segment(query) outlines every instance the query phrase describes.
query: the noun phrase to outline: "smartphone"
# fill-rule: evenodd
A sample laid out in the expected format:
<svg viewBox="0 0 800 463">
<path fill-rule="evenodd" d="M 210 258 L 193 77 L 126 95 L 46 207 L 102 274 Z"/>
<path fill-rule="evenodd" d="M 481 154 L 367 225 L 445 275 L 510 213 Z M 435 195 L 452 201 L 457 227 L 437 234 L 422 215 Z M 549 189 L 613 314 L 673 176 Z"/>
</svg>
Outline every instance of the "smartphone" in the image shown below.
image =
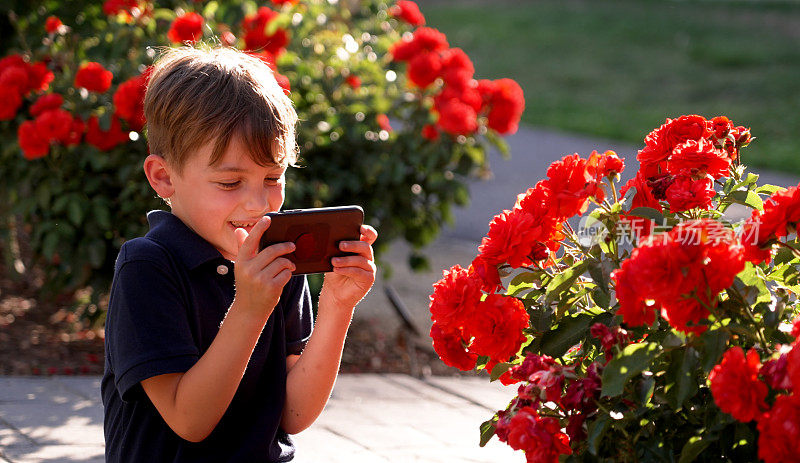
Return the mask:
<svg viewBox="0 0 800 463">
<path fill-rule="evenodd" d="M 260 243 L 259 250 L 273 244 L 284 242 L 293 242 L 296 246 L 295 252 L 285 256 L 296 265 L 293 275 L 330 272 L 334 269 L 331 263 L 331 257 L 353 255 L 339 250 L 339 242 L 344 241 L 358 241 L 361 235 L 360 231 L 364 218 L 364 211 L 359 205 L 321 208 L 288 210 L 266 214 L 272 219 L 269 227 L 262 236 Z"/>
</svg>

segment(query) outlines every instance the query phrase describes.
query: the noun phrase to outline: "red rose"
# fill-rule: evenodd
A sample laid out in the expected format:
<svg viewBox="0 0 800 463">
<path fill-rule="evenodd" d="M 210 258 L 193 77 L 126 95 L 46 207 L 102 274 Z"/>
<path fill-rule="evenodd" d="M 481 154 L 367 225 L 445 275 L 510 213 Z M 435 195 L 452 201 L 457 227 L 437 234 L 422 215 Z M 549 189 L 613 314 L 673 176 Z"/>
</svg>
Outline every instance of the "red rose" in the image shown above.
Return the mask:
<svg viewBox="0 0 800 463">
<path fill-rule="evenodd" d="M 678 175 L 666 190 L 666 199 L 670 206 L 671 212 L 680 212 L 695 208 L 699 208 L 707 210 L 711 208 L 711 202 L 716 193 L 714 189 L 713 180 L 707 177 L 697 180 L 687 175 Z"/>
<path fill-rule="evenodd" d="M 673 327 L 677 330 L 686 333 L 692 332 L 699 335 L 705 332 L 709 326 L 700 324 L 701 321 L 708 318 L 709 312 L 701 303 L 693 299 L 681 299 L 679 300 L 663 304 L 661 310 L 661 316 Z M 703 301 L 707 304 L 709 302 Z"/>
<path fill-rule="evenodd" d="M 763 363 L 762 367 L 760 368 L 759 373 L 764 379 L 767 384 L 773 389 L 778 390 L 788 390 L 792 388 L 792 382 L 788 374 L 788 361 L 787 354 L 782 354 L 778 359 L 771 359 Z"/>
<path fill-rule="evenodd" d="M 455 331 L 447 332 L 438 324 L 434 323 L 431 329 L 430 335 L 432 339 L 434 349 L 439 357 L 446 365 L 451 366 L 463 371 L 469 371 L 476 367 L 477 355 L 468 351 L 464 346 L 464 341 L 459 332 Z"/>
<path fill-rule="evenodd" d="M 470 106 L 477 113 L 482 110 L 483 104 L 482 98 L 476 87 L 471 85 L 470 83 L 465 86 L 460 88 L 448 85 L 443 86 L 441 92 L 434 97 L 434 108 L 437 110 L 442 105 L 452 99 L 456 99 Z M 472 82 L 477 82 L 473 80 Z"/>
<path fill-rule="evenodd" d="M 733 123 L 725 116 L 718 116 L 713 118 L 710 122 L 710 130 L 713 130 L 714 135 L 717 139 L 721 139 L 726 137 L 733 127 Z"/>
<path fill-rule="evenodd" d="M 492 293 L 503 287 L 502 286 L 499 275 L 497 263 L 493 263 L 478 255 L 472 262 L 469 270 L 479 276 L 482 282 L 481 290 Z"/>
<path fill-rule="evenodd" d="M 288 33 L 283 29 L 277 29 L 272 35 L 267 35 L 266 31 L 269 25 L 279 14 L 267 7 L 260 7 L 256 14 L 246 16 L 242 23 L 242 28 L 244 33 L 245 49 L 248 50 L 260 51 L 265 50 L 273 55 L 278 56 L 284 49 L 289 41 Z"/>
<path fill-rule="evenodd" d="M 619 158 L 617 154 L 613 151 L 609 150 L 600 155 L 597 151 L 593 151 L 589 157 L 587 164 L 587 170 L 598 182 L 602 180 L 602 178 L 618 174 L 623 171 L 625 166 L 623 160 Z"/>
<path fill-rule="evenodd" d="M 111 125 L 108 131 L 104 131 L 100 128 L 97 116 L 91 116 L 88 122 L 85 141 L 103 151 L 107 151 L 129 140 L 128 133 L 124 132 L 121 127 L 120 121 L 117 115 L 113 115 L 111 121 Z"/>
<path fill-rule="evenodd" d="M 14 89 L 18 94 L 22 95 L 27 93 L 29 88 L 29 74 L 27 70 L 27 65 L 23 66 L 17 66 L 9 67 L 1 72 L 0 73 L 0 87 L 4 87 Z"/>
<path fill-rule="evenodd" d="M 104 68 L 100 63 L 94 62 L 89 62 L 82 65 L 76 74 L 74 83 L 75 87 L 82 87 L 89 91 L 103 93 L 109 89 L 113 78 L 113 74 Z"/>
<path fill-rule="evenodd" d="M 348 85 L 352 88 L 354 89 L 358 89 L 360 88 L 362 84 L 361 80 L 358 76 L 350 74 L 345 80 L 347 84 Z"/>
<path fill-rule="evenodd" d="M 709 375 L 710 388 L 715 401 L 722 411 L 729 414 L 737 420 L 745 423 L 758 418 L 767 407 L 765 400 L 767 393 L 767 385 L 758 379 L 758 373 L 760 366 L 760 360 L 757 352 L 753 348 L 748 352 L 746 357 L 741 347 L 736 346 L 726 351 L 720 363 L 713 368 Z"/>
<path fill-rule="evenodd" d="M 665 162 L 671 154 L 672 148 L 668 143 L 666 137 L 666 132 L 670 121 L 668 118 L 666 123 L 654 130 L 645 137 L 645 147 L 637 153 L 637 159 L 641 164 L 640 170 L 645 178 L 655 176 L 662 172 L 661 166 L 665 167 Z"/>
<path fill-rule="evenodd" d="M 494 82 L 494 91 L 491 98 L 490 105 L 491 108 L 488 115 L 488 126 L 500 134 L 514 134 L 517 130 L 520 119 L 525 107 L 524 95 L 522 90 L 518 83 L 511 79 L 499 79 Z"/>
<path fill-rule="evenodd" d="M 771 409 L 763 414 L 758 421 L 759 438 L 758 443 L 758 456 L 767 463 L 783 463 L 796 462 L 800 453 L 800 395 L 796 392 L 791 395 L 778 395 Z"/>
<path fill-rule="evenodd" d="M 568 455 L 572 453 L 569 443 L 569 437 L 561 431 L 561 426 L 557 419 L 549 417 L 542 418 L 534 408 L 527 406 L 518 410 L 516 414 L 511 418 L 508 427 L 506 442 L 515 450 L 525 450 L 527 462 L 555 463 L 559 461 L 559 455 L 563 454 Z"/>
<path fill-rule="evenodd" d="M 479 256 L 494 265 L 507 263 L 514 268 L 532 264 L 532 253 L 537 244 L 545 242 L 550 238 L 554 225 L 552 221 L 537 217 L 521 209 L 516 208 L 512 210 L 506 210 L 494 217 L 489 226 L 489 230 L 479 247 Z"/>
<path fill-rule="evenodd" d="M 46 32 L 52 34 L 56 33 L 63 24 L 59 18 L 55 16 L 49 16 L 46 20 L 45 24 L 45 28 Z"/>
<path fill-rule="evenodd" d="M 473 63 L 463 50 L 459 48 L 451 48 L 442 52 L 441 59 L 441 75 L 446 85 L 454 87 L 458 89 L 463 89 L 467 87 L 475 72 Z"/>
<path fill-rule="evenodd" d="M 582 158 L 577 154 L 572 154 L 552 163 L 547 170 L 547 185 L 551 192 L 551 202 L 550 207 L 553 215 L 560 220 L 585 212 L 589 203 L 589 197 L 602 193 L 592 175 L 587 171 L 587 160 Z"/>
<path fill-rule="evenodd" d="M 299 0 L 272 0 L 272 3 L 276 5 L 282 6 L 283 5 L 292 5 L 297 4 Z"/>
<path fill-rule="evenodd" d="M 478 128 L 477 119 L 477 115 L 472 107 L 457 99 L 453 98 L 441 104 L 438 109 L 439 115 L 438 126 L 444 131 L 454 135 L 469 135 L 475 132 Z"/>
<path fill-rule="evenodd" d="M 46 156 L 49 152 L 49 142 L 38 134 L 35 121 L 24 121 L 19 127 L 17 132 L 18 138 L 18 142 L 23 152 L 24 157 L 29 160 L 37 159 Z"/>
<path fill-rule="evenodd" d="M 42 62 L 38 62 L 28 67 L 29 79 L 29 90 L 38 91 L 45 91 L 49 87 L 49 83 L 54 80 L 54 73 L 48 69 L 46 64 Z"/>
<path fill-rule="evenodd" d="M 409 0 L 399 0 L 396 4 L 389 9 L 389 14 L 394 17 L 399 18 L 414 26 L 425 25 L 425 19 L 416 3 Z"/>
<path fill-rule="evenodd" d="M 411 58 L 408 64 L 408 74 L 409 80 L 420 88 L 424 88 L 431 84 L 439 77 L 442 65 L 440 55 L 434 52 L 422 52 Z"/>
<path fill-rule="evenodd" d="M 172 23 L 167 35 L 169 40 L 175 43 L 185 43 L 183 42 L 196 43 L 202 37 L 204 20 L 202 16 L 194 12 L 189 12 L 177 17 Z"/>
<path fill-rule="evenodd" d="M 22 97 L 16 88 L 4 86 L 0 86 L 0 120 L 11 120 L 17 115 L 19 107 L 22 105 Z"/>
<path fill-rule="evenodd" d="M 549 189 L 550 182 L 541 179 L 534 187 L 530 188 L 524 193 L 519 194 L 515 204 L 515 208 L 519 208 L 537 217 L 543 217 L 548 215 L 550 211 L 550 204 L 552 191 Z"/>
<path fill-rule="evenodd" d="M 35 120 L 37 130 L 42 138 L 50 142 L 62 142 L 67 139 L 72 125 L 73 119 L 72 115 L 67 111 L 60 109 L 51 109 L 40 114 Z"/>
<path fill-rule="evenodd" d="M 771 258 L 771 252 L 767 244 L 772 240 L 778 239 L 787 235 L 790 227 L 795 228 L 800 220 L 800 185 L 773 193 L 764 203 L 763 211 L 753 210 L 750 218 L 745 221 L 743 228 L 742 242 L 748 255 L 748 260 L 756 264 Z"/>
<path fill-rule="evenodd" d="M 400 61 L 404 61 L 408 60 L 422 52 L 437 52 L 445 50 L 449 47 L 445 35 L 437 30 L 426 27 L 421 27 L 415 31 L 413 35 L 409 38 L 405 38 L 391 46 L 390 51 L 394 60 Z"/>
<path fill-rule="evenodd" d="M 432 141 L 437 141 L 440 137 L 439 132 L 434 125 L 430 124 L 426 124 L 422 129 L 422 136 L 426 139 Z"/>
<path fill-rule="evenodd" d="M 443 277 L 433 285 L 434 290 L 430 298 L 430 304 L 429 308 L 432 320 L 445 328 L 462 328 L 467 319 L 473 316 L 476 307 L 481 297 L 481 281 L 477 275 L 456 265 L 443 272 Z"/>
<path fill-rule="evenodd" d="M 788 377 L 791 382 L 794 393 L 800 397 L 800 341 L 794 341 L 792 348 L 786 355 L 786 360 L 787 364 L 786 369 Z"/>
<path fill-rule="evenodd" d="M 384 130 L 391 133 L 392 129 L 388 116 L 385 114 L 378 114 L 376 117 L 376 121 L 378 124 L 381 130 Z"/>
<path fill-rule="evenodd" d="M 523 333 L 523 329 L 527 328 L 529 323 L 529 317 L 524 305 L 519 299 L 497 294 L 489 294 L 484 300 L 479 302 L 474 314 L 467 321 L 467 332 L 475 338 L 470 346 L 470 350 L 480 355 L 485 355 L 499 362 L 507 361 L 518 352 L 526 337 Z"/>
<path fill-rule="evenodd" d="M 648 184 L 647 179 L 640 170 L 634 178 L 629 180 L 620 190 L 620 194 L 623 198 L 631 187 L 635 188 L 635 194 L 632 199 L 630 210 L 640 207 L 648 207 L 653 208 L 661 212 L 663 209 L 661 205 L 654 195 L 651 188 Z"/>
<path fill-rule="evenodd" d="M 669 148 L 672 149 L 679 145 L 691 140 L 698 141 L 711 135 L 705 118 L 698 115 L 685 115 L 667 122 L 666 131 L 664 135 Z"/>
<path fill-rule="evenodd" d="M 149 77 L 149 70 L 148 72 L 132 78 L 119 85 L 113 96 L 114 107 L 117 115 L 128 123 L 131 128 L 136 131 L 141 131 L 146 121 L 145 120 L 143 108 L 144 98 Z"/>
<path fill-rule="evenodd" d="M 675 147 L 672 155 L 667 163 L 667 170 L 675 176 L 685 170 L 697 171 L 706 173 L 716 179 L 730 175 L 730 171 L 731 160 L 724 152 L 715 148 L 712 143 L 705 140 L 696 141 L 690 140 Z"/>
<path fill-rule="evenodd" d="M 125 13 L 130 18 L 135 8 L 139 8 L 139 0 L 107 0 L 103 5 L 103 13 L 109 16 L 116 15 L 120 13 Z"/>
<path fill-rule="evenodd" d="M 40 96 L 34 104 L 29 109 L 30 114 L 35 117 L 48 110 L 60 108 L 64 101 L 62 95 L 55 93 L 51 93 Z"/>
</svg>

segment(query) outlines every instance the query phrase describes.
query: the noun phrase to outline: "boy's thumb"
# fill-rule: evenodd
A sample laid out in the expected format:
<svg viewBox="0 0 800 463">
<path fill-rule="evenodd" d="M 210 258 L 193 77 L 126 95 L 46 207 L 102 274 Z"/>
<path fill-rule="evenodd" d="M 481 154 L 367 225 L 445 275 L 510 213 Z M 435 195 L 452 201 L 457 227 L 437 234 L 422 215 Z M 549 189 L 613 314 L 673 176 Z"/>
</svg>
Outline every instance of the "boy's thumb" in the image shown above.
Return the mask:
<svg viewBox="0 0 800 463">
<path fill-rule="evenodd" d="M 242 228 L 236 228 L 234 232 L 237 238 L 238 244 L 237 254 L 241 248 L 248 236 L 249 236 L 246 230 Z"/>
</svg>

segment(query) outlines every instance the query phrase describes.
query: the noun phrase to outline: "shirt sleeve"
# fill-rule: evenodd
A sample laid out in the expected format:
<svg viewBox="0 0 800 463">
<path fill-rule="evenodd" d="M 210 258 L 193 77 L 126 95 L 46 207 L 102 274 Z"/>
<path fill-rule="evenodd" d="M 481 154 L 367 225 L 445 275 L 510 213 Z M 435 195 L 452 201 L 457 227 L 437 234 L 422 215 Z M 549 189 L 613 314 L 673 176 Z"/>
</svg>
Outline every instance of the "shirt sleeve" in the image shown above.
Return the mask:
<svg viewBox="0 0 800 463">
<path fill-rule="evenodd" d="M 292 277 L 290 292 L 285 295 L 284 314 L 286 334 L 286 347 L 287 355 L 299 355 L 303 350 L 313 330 L 314 316 L 312 307 L 310 289 L 305 275 Z"/>
<path fill-rule="evenodd" d="M 136 260 L 123 263 L 117 272 L 111 293 L 106 324 L 106 349 L 115 378 L 116 387 L 124 402 L 143 398 L 140 382 L 154 376 L 188 371 L 199 359 L 199 351 L 194 341 L 188 320 L 186 303 L 174 274 L 165 263 L 149 260 Z"/>
</svg>

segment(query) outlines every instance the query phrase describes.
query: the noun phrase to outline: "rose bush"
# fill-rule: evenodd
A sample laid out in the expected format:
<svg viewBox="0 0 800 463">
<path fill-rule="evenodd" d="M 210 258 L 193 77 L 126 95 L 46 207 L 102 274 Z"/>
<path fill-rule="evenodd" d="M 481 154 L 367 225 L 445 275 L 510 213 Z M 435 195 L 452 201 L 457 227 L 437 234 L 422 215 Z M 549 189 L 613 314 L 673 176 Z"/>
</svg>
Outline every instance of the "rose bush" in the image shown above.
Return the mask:
<svg viewBox="0 0 800 463">
<path fill-rule="evenodd" d="M 800 462 L 800 244 L 796 232 L 800 217 L 800 187 L 757 186 L 758 175 L 747 173 L 739 152 L 753 140 L 748 130 L 721 116 L 712 119 L 691 115 L 669 120 L 645 137 L 645 146 L 638 152 L 639 170 L 618 192 L 617 183 L 625 163 L 613 152 L 568 155 L 550 166 L 544 179 L 518 197 L 514 207 L 495 216 L 469 268 L 455 266 L 443 272 L 430 298 L 433 346 L 445 364 L 464 370 L 486 370 L 492 380 L 518 385 L 517 394 L 506 408 L 481 425 L 481 446 L 495 435 L 513 448 L 524 451 L 528 462 L 585 461 L 735 461 Z"/>
<path fill-rule="evenodd" d="M 287 189 L 288 208 L 360 203 L 380 233 L 379 252 L 395 239 L 405 239 L 416 249 L 430 242 L 451 216 L 451 208 L 469 201 L 464 179 L 487 172 L 487 148 L 507 149 L 499 135 L 515 131 L 524 103 L 520 87 L 510 80 L 475 80 L 471 60 L 434 29 L 423 27 L 424 17 L 415 3 L 403 0 L 389 6 L 380 1 L 341 2 L 324 0 L 255 2 L 108 0 L 104 2 L 50 2 L 26 14 L 8 14 L 17 40 L 0 62 L 0 219 L 4 225 L 4 252 L 10 268 L 38 270 L 49 294 L 64 294 L 88 284 L 96 297 L 107 289 L 116 252 L 123 241 L 146 232 L 145 212 L 163 206 L 147 184 L 140 165 L 147 153 L 142 101 L 150 67 L 159 47 L 204 42 L 240 48 L 267 61 L 299 112 L 298 140 L 303 168 L 290 171 Z M 421 254 L 412 254 L 411 264 L 424 265 Z M 423 51 L 426 62 L 415 60 Z"/>
</svg>

